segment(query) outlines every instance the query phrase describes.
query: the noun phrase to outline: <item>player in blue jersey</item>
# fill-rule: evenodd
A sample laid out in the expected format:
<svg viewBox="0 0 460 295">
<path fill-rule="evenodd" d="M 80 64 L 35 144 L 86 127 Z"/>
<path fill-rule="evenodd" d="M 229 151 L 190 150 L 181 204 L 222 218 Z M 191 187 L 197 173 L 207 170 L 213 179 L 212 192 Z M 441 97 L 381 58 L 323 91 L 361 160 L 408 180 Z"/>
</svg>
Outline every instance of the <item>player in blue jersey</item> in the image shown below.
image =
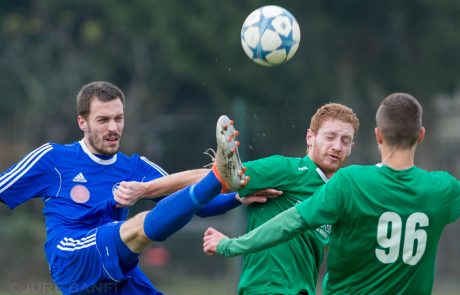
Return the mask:
<svg viewBox="0 0 460 295">
<path fill-rule="evenodd" d="M 138 155 L 128 156 L 118 151 L 124 125 L 124 95 L 118 87 L 106 82 L 94 82 L 83 86 L 77 96 L 78 125 L 85 135 L 82 140 L 69 144 L 46 143 L 30 153 L 19 162 L 0 175 L 0 200 L 10 208 L 14 208 L 32 198 L 39 197 L 43 200 L 47 235 L 45 249 L 52 278 L 64 294 L 160 294 L 138 267 L 138 257 L 142 250 L 154 241 L 162 241 L 185 225 L 196 212 L 206 215 L 218 214 L 239 204 L 234 194 L 221 194 L 239 189 L 247 181 L 237 151 L 236 132 L 231 121 L 225 115 L 218 119 L 216 134 L 218 144 L 216 158 L 211 169 L 192 170 L 169 175 L 159 166 Z M 150 211 L 141 213 L 127 220 L 128 210 L 126 206 L 133 204 L 136 200 L 113 199 L 120 183 L 125 181 L 150 182 L 150 197 L 170 195 L 162 200 Z"/>
</svg>

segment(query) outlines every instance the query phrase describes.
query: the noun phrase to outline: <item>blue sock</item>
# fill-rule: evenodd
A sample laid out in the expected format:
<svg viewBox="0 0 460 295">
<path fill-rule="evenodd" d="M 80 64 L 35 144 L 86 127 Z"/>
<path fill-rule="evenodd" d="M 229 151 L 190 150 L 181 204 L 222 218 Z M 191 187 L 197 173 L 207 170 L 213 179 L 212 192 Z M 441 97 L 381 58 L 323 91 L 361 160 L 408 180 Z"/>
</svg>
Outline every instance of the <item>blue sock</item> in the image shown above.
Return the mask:
<svg viewBox="0 0 460 295">
<path fill-rule="evenodd" d="M 212 171 L 210 171 L 201 181 L 193 185 L 192 197 L 201 205 L 203 205 L 210 201 L 211 199 L 220 194 L 222 188 L 221 184 Z"/>
<path fill-rule="evenodd" d="M 205 204 L 220 193 L 222 186 L 212 171 L 206 175 L 201 181 L 180 191 L 173 193 L 159 202 L 146 216 L 144 222 L 144 231 L 148 238 L 154 241 L 163 241 L 186 225 L 192 218 L 195 213 Z"/>
<path fill-rule="evenodd" d="M 124 272 L 125 272 L 133 268 L 138 262 L 139 253 L 136 253 L 132 252 L 122 240 L 119 231 L 115 231 L 114 237 L 114 241 L 117 252 L 118 253 L 120 266 Z"/>
</svg>

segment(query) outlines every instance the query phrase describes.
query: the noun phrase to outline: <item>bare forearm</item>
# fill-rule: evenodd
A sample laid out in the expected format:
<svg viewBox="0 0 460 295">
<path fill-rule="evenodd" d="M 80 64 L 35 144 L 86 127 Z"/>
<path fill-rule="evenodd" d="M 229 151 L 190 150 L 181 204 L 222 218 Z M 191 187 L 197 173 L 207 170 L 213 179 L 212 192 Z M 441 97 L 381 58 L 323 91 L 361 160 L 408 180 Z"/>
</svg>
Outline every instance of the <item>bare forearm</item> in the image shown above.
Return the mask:
<svg viewBox="0 0 460 295">
<path fill-rule="evenodd" d="M 172 174 L 144 183 L 145 189 L 144 198 L 153 198 L 168 195 L 181 189 L 189 185 L 196 183 L 209 173 L 210 169 L 195 169 L 193 170 L 189 170 Z"/>
</svg>

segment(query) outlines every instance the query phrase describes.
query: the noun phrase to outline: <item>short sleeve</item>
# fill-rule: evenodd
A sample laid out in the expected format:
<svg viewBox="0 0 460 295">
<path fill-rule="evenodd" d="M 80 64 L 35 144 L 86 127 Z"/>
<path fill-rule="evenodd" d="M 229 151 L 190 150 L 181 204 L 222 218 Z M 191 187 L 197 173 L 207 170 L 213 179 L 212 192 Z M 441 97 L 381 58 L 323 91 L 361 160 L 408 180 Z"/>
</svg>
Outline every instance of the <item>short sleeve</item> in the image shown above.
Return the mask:
<svg viewBox="0 0 460 295">
<path fill-rule="evenodd" d="M 137 180 L 143 182 L 144 182 L 159 178 L 168 175 L 168 173 L 161 167 L 157 164 L 150 161 L 150 160 L 143 156 L 142 156 L 138 159 L 140 159 L 139 164 L 135 172 Z"/>
<path fill-rule="evenodd" d="M 53 149 L 52 145 L 48 143 L 31 152 L 27 155 L 19 162 L 1 174 L 0 175 L 0 200 L 10 208 L 14 208 L 32 198 L 37 197 L 45 197 L 50 193 L 49 190 L 51 184 L 56 174 L 55 170 L 48 160 Z"/>
</svg>

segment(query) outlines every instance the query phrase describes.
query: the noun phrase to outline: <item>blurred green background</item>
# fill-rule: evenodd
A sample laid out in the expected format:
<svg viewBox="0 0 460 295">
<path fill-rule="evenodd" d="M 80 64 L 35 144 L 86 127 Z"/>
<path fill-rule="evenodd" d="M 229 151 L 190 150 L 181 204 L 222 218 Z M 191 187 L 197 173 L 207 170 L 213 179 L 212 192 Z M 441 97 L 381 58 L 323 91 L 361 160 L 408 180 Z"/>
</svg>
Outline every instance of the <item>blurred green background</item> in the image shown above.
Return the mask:
<svg viewBox="0 0 460 295">
<path fill-rule="evenodd" d="M 235 119 L 241 132 L 241 155 L 245 161 L 275 154 L 302 156 L 305 150 L 305 133 L 311 116 L 321 104 L 331 101 L 345 103 L 356 111 L 362 123 L 349 163 L 372 164 L 379 160 L 373 137 L 374 115 L 378 102 L 390 92 L 401 91 L 412 93 L 423 103 L 427 138 L 418 150 L 418 165 L 426 169 L 447 170 L 459 177 L 460 105 L 460 1 L 415 0 L 397 1 L 334 0 L 286 1 L 159 0 L 109 1 L 69 0 L 0 1 L 0 168 L 6 169 L 29 151 L 48 141 L 63 143 L 79 140 L 82 135 L 76 124 L 75 97 L 81 85 L 96 80 L 106 80 L 121 86 L 127 97 L 127 113 L 122 152 L 142 154 L 171 172 L 200 167 L 211 161 L 201 152 L 215 145 L 214 126 L 219 115 L 227 114 Z M 235 294 L 240 266 L 239 258 L 227 259 L 202 255 L 202 232 L 211 225 L 231 235 L 242 234 L 245 225 L 244 208 L 239 208 L 222 216 L 205 219 L 197 218 L 165 243 L 155 245 L 141 257 L 142 267 L 154 283 L 167 294 L 195 294 L 224 295 Z M 40 200 L 34 200 L 12 211 L 4 206 L 0 206 L 0 289 L 7 294 L 51 294 L 57 290 L 51 282 L 42 248 L 45 230 L 41 211 L 43 206 Z M 299 22 L 302 35 L 298 52 L 287 64 L 273 68 L 262 67 L 250 61 L 243 52 L 240 42 L 241 24 L 251 11 L 266 4 L 277 4 L 289 10 Z M 459 222 L 447 227 L 439 247 L 435 283 L 435 294 L 460 294 L 460 253 Z M 133 208 L 132 213 L 151 208 L 152 204 L 144 201 Z"/>
</svg>

